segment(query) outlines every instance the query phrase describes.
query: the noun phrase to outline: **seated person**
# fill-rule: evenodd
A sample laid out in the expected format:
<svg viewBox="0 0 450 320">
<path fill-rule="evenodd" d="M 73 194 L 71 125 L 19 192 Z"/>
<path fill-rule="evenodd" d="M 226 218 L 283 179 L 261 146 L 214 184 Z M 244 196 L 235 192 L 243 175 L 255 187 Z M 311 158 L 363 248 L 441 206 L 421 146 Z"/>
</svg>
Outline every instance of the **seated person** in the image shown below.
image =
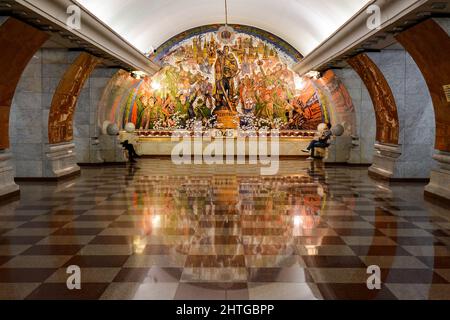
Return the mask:
<svg viewBox="0 0 450 320">
<path fill-rule="evenodd" d="M 311 153 L 311 157 L 308 158 L 308 160 L 312 160 L 314 158 L 315 154 L 315 148 L 325 148 L 329 147 L 329 140 L 331 139 L 332 135 L 331 129 L 332 127 L 330 123 L 327 124 L 327 129 L 321 132 L 319 136 L 313 140 L 307 148 L 302 150 L 303 152 L 307 153 Z"/>
<path fill-rule="evenodd" d="M 128 151 L 129 159 L 129 161 L 132 163 L 136 163 L 136 162 L 135 158 L 139 158 L 139 156 L 136 152 L 134 146 L 131 144 L 130 144 L 128 140 L 126 140 L 120 144 Z"/>
</svg>

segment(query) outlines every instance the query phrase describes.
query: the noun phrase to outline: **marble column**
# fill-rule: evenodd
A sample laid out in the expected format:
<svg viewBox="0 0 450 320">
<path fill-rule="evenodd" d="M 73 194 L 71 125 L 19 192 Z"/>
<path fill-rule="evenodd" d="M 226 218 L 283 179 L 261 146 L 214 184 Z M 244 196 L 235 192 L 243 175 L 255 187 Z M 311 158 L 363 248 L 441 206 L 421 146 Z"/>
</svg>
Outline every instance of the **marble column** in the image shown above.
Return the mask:
<svg viewBox="0 0 450 320">
<path fill-rule="evenodd" d="M 334 70 L 334 71 L 347 89 L 354 104 L 356 116 L 356 134 L 352 136 L 352 143 L 349 158 L 347 162 L 350 164 L 371 164 L 373 160 L 373 148 L 375 141 L 375 137 L 376 123 L 373 105 L 367 90 L 358 74 L 352 68 L 347 68 L 343 69 Z"/>
<path fill-rule="evenodd" d="M 86 120 L 87 125 L 86 129 L 89 133 L 89 123 L 95 121 L 96 117 L 90 114 L 90 101 L 80 94 L 81 88 L 85 87 L 86 80 L 95 63 L 91 63 L 91 58 L 79 52 L 73 52 L 59 48 L 50 48 L 50 44 L 46 47 L 36 52 L 22 75 L 14 97 L 11 118 L 11 148 L 16 169 L 16 177 L 23 179 L 58 179 L 75 174 L 80 170 L 77 163 L 73 132 L 84 128 L 83 126 L 73 129 L 72 120 L 74 116 L 75 104 L 88 105 L 86 112 L 81 108 L 82 118 Z M 88 60 L 88 67 L 85 66 L 84 60 Z M 84 72 L 77 72 L 81 68 Z M 87 91 L 91 85 L 87 84 Z"/>
<path fill-rule="evenodd" d="M 80 165 L 100 164 L 106 161 L 102 158 L 102 147 L 100 139 L 102 128 L 99 127 L 98 120 L 98 111 L 100 102 L 105 89 L 111 79 L 119 69 L 113 68 L 105 68 L 99 67 L 94 70 L 85 85 L 80 95 L 75 113 L 74 122 L 74 140 L 76 148 L 77 163 Z"/>
<path fill-rule="evenodd" d="M 397 49 L 387 49 L 380 52 L 368 53 L 368 55 L 377 65 L 380 70 L 383 74 L 392 91 L 396 103 L 399 122 L 399 131 L 398 148 L 401 152 L 401 156 L 397 157 L 395 175 L 391 178 L 403 180 L 424 180 L 429 179 L 431 170 L 433 163 L 432 157 L 434 149 L 433 143 L 435 132 L 433 105 L 431 97 L 428 91 L 426 83 L 417 65 L 411 57 L 405 50 Z M 386 162 L 390 162 L 389 158 Z"/>
<path fill-rule="evenodd" d="M 0 20 L 0 118 L 0 198 L 5 198 L 19 194 L 19 188 L 14 181 L 14 170 L 11 151 L 10 153 L 11 144 L 9 132 L 11 114 L 14 113 L 13 102 L 13 98 L 17 89 L 19 81 L 27 65 L 41 46 L 49 38 L 45 33 L 11 17 L 1 17 Z"/>
<path fill-rule="evenodd" d="M 366 54 L 360 54 L 348 60 L 349 65 L 357 72 L 367 89 L 370 97 L 373 103 L 376 121 L 376 136 L 377 144 L 375 144 L 376 153 L 375 153 L 372 166 L 369 171 L 372 175 L 382 178 L 391 179 L 399 171 L 396 169 L 397 161 L 401 154 L 401 147 L 398 145 L 399 141 L 399 132 L 400 128 L 397 110 L 397 104 L 390 86 L 383 73 L 373 59 Z"/>
</svg>

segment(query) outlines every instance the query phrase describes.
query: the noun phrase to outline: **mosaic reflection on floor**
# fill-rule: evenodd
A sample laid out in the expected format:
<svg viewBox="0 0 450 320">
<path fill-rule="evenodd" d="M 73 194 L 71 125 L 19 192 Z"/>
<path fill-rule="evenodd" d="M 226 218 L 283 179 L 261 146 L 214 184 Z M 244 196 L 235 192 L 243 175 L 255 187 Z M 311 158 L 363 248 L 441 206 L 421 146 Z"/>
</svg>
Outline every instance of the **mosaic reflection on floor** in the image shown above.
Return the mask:
<svg viewBox="0 0 450 320">
<path fill-rule="evenodd" d="M 282 161 L 279 176 L 261 177 L 257 167 L 243 166 L 175 166 L 168 160 L 140 160 L 136 167 L 124 168 L 84 169 L 82 177 L 58 185 L 40 184 L 22 184 L 22 201 L 0 206 L 0 299 L 7 299 L 241 299 L 450 299 L 450 217 L 449 210 L 423 201 L 421 184 L 387 186 L 369 179 L 365 168 L 327 168 L 301 161 Z M 69 291 L 66 285 L 68 265 L 79 265 L 82 270 L 82 290 Z M 367 287 L 367 268 L 370 264 L 381 267 L 382 289 L 370 291 Z"/>
</svg>

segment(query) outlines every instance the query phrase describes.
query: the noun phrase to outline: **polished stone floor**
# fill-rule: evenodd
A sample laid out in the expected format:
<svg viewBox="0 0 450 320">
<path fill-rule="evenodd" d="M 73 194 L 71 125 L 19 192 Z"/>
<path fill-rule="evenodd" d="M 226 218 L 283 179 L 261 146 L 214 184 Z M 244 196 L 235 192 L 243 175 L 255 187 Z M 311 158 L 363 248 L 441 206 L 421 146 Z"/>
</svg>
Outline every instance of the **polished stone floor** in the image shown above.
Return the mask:
<svg viewBox="0 0 450 320">
<path fill-rule="evenodd" d="M 399 184 L 391 186 L 369 179 L 366 168 L 324 168 L 318 163 L 288 160 L 280 162 L 281 170 L 277 176 L 261 176 L 257 166 L 175 166 L 168 160 L 144 159 L 134 167 L 121 168 L 83 169 L 82 177 L 59 184 L 39 183 L 22 185 L 22 200 L 0 206 L 0 299 L 318 299 L 450 299 L 450 213 L 448 209 L 422 200 L 423 184 Z M 81 290 L 67 290 L 67 268 L 70 264 L 81 267 Z M 375 264 L 381 268 L 381 290 L 368 290 L 367 283 L 367 267 Z"/>
</svg>

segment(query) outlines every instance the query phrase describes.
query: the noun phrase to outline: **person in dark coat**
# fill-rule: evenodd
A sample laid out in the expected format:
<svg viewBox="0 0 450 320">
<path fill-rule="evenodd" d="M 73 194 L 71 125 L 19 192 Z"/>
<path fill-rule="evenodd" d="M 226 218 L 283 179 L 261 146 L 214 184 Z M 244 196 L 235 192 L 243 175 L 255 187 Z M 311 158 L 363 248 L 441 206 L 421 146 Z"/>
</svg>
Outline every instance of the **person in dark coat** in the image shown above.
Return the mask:
<svg viewBox="0 0 450 320">
<path fill-rule="evenodd" d="M 121 143 L 124 149 L 127 150 L 129 158 L 129 160 L 131 163 L 135 163 L 138 162 L 134 159 L 136 158 L 139 158 L 139 156 L 136 152 L 134 146 L 131 144 L 130 144 L 128 140 L 125 140 L 125 141 Z"/>
</svg>

